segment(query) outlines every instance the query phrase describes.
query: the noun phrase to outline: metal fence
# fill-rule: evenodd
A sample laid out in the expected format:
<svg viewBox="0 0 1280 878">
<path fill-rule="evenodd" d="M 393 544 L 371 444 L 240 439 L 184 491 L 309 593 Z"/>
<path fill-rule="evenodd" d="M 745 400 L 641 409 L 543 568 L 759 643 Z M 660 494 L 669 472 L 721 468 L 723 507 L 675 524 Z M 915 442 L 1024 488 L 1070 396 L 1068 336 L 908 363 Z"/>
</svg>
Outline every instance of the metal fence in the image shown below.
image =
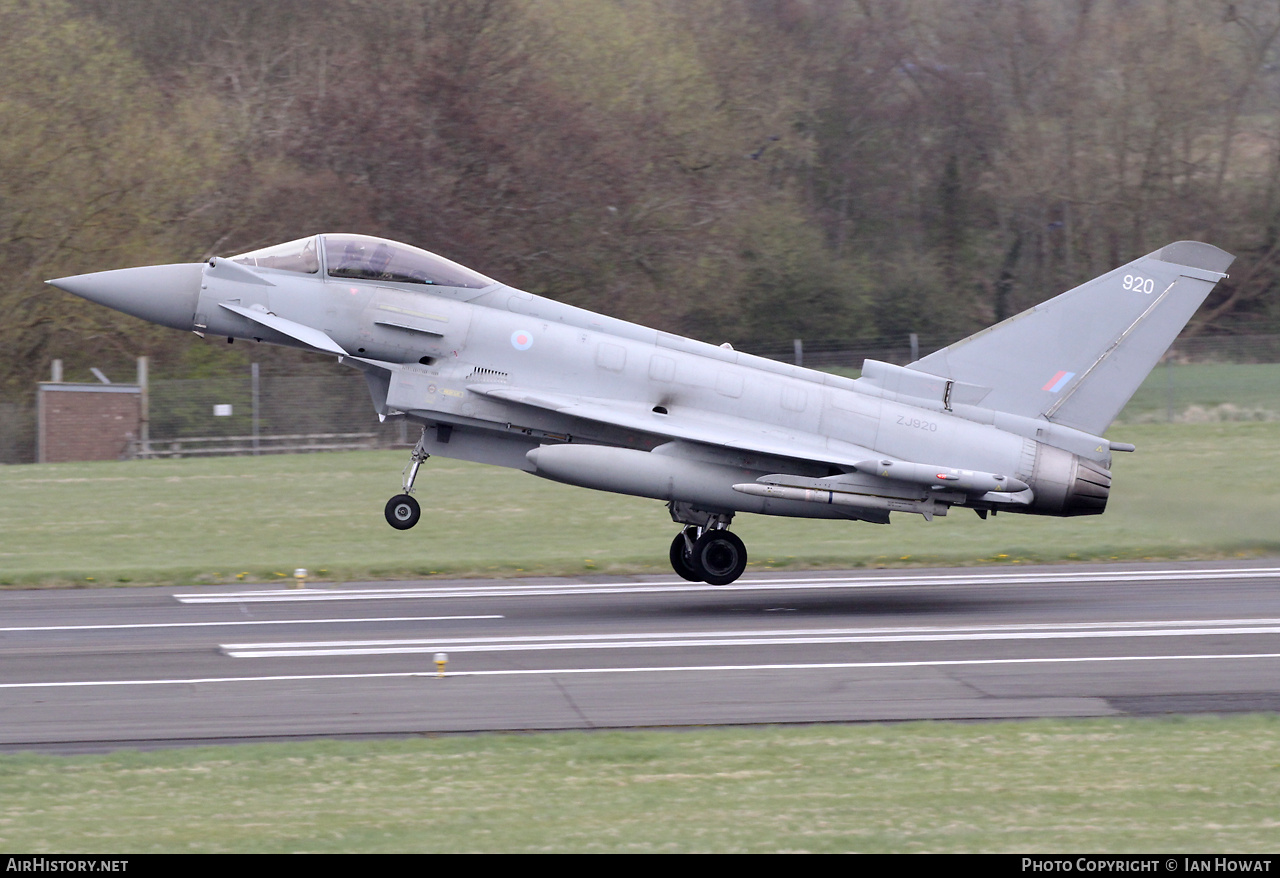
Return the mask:
<svg viewBox="0 0 1280 878">
<path fill-rule="evenodd" d="M 149 439 L 133 442 L 130 456 L 138 458 L 283 453 L 389 447 L 410 442 L 404 422 L 380 423 L 373 409 L 366 384 L 361 375 L 258 376 L 255 369 L 242 378 L 196 379 L 155 381 L 150 384 Z"/>
<path fill-rule="evenodd" d="M 0 403 L 0 464 L 33 462 L 36 454 L 36 421 L 34 404 Z"/>
<path fill-rule="evenodd" d="M 253 369 L 242 376 L 233 378 L 170 380 L 153 380 L 150 384 L 149 442 L 134 442 L 132 454 L 138 457 L 206 456 L 212 454 L 257 454 L 388 447 L 412 444 L 417 433 L 399 418 L 380 424 L 372 407 L 366 384 L 360 372 L 256 377 Z M 1280 363 L 1280 334 L 1180 339 L 1172 346 L 1163 366 L 1148 383 L 1159 382 L 1159 400 L 1150 404 L 1153 419 L 1178 420 L 1192 391 L 1191 370 L 1183 380 L 1176 365 L 1212 363 L 1235 364 Z M 815 368 L 858 369 L 867 358 L 903 365 L 944 345 L 947 341 L 920 337 L 912 344 L 911 338 L 851 342 L 847 340 L 808 340 L 786 344 L 739 344 L 738 349 Z M 0 463 L 25 463 L 35 460 L 35 410 L 31 404 L 0 403 Z M 1261 410 L 1254 394 L 1240 403 Z"/>
</svg>

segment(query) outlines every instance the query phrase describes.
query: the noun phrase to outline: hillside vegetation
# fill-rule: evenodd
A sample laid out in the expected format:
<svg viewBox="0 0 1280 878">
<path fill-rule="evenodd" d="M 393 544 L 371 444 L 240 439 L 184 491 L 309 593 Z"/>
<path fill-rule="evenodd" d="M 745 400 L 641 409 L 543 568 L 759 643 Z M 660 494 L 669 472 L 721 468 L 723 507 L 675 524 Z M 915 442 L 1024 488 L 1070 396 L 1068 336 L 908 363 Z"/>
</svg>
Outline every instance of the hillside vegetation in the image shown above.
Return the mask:
<svg viewBox="0 0 1280 878">
<path fill-rule="evenodd" d="M 1201 238 L 1240 255 L 1231 275 L 1196 318 L 1192 332 L 1276 331 L 1279 327 L 1280 7 L 1272 0 L 868 0 L 838 3 L 798 0 L 207 0 L 198 12 L 169 0 L 0 0 L 0 314 L 0 401 L 24 399 L 53 356 L 66 360 L 68 381 L 86 377 L 91 364 L 128 375 L 135 355 L 151 355 L 155 377 L 190 377 L 239 366 L 250 353 L 146 325 L 42 285 L 46 278 L 146 263 L 206 259 L 330 229 L 375 233 L 437 251 L 516 286 L 650 325 L 744 348 L 804 338 L 952 340 L 1174 239 Z M 267 366 L 288 353 L 252 351 Z"/>
</svg>

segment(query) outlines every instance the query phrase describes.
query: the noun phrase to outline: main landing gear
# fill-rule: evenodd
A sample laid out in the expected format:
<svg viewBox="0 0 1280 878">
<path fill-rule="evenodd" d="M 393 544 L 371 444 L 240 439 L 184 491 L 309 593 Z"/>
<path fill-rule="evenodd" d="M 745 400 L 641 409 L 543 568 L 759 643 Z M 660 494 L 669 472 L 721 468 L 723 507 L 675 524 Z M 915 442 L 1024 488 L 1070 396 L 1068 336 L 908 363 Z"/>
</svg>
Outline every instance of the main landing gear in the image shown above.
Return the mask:
<svg viewBox="0 0 1280 878">
<path fill-rule="evenodd" d="M 728 514 L 706 513 L 674 500 L 669 506 L 673 519 L 687 526 L 674 538 L 668 555 L 674 571 L 688 581 L 720 585 L 728 584 L 739 578 L 746 568 L 747 554 L 743 540 L 727 529 L 732 517 Z"/>
<path fill-rule="evenodd" d="M 403 493 L 393 496 L 386 505 L 384 514 L 388 524 L 399 530 L 408 530 L 417 524 L 421 516 L 420 506 L 411 493 L 420 465 L 430 456 L 425 450 L 425 441 L 426 431 L 424 427 L 422 435 L 412 451 L 410 464 L 406 468 L 403 484 Z"/>
<path fill-rule="evenodd" d="M 705 582 L 712 585 L 724 585 L 735 581 L 745 569 L 747 561 L 746 549 L 742 540 L 730 531 L 724 530 L 706 531 L 694 537 L 698 529 L 690 525 L 675 537 L 670 548 L 670 561 L 675 572 L 684 579 L 694 582 Z"/>
</svg>

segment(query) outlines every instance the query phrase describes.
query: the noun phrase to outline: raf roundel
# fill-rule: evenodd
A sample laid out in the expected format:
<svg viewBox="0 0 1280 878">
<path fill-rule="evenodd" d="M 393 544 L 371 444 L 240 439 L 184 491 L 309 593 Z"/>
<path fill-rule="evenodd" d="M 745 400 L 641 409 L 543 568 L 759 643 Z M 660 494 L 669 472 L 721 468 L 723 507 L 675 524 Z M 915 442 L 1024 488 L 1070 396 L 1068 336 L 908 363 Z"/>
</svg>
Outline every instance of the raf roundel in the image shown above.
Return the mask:
<svg viewBox="0 0 1280 878">
<path fill-rule="evenodd" d="M 527 350 L 533 345 L 533 337 L 531 333 L 523 330 L 517 330 L 511 334 L 511 343 L 514 348 L 521 351 Z"/>
</svg>

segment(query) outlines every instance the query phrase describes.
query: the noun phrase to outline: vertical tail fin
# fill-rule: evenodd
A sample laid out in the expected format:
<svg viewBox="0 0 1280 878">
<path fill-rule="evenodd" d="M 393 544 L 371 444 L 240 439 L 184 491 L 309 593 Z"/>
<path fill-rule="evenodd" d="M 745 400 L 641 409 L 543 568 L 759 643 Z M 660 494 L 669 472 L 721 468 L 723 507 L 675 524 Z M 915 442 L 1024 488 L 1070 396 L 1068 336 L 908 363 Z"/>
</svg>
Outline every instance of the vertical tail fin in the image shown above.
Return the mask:
<svg viewBox="0 0 1280 878">
<path fill-rule="evenodd" d="M 1042 418 L 1099 436 L 1121 410 L 1225 272 L 1235 257 L 1211 245 L 1187 240 L 1171 244 L 915 362 L 910 369 L 992 389 L 980 403 L 995 410 Z"/>
</svg>

